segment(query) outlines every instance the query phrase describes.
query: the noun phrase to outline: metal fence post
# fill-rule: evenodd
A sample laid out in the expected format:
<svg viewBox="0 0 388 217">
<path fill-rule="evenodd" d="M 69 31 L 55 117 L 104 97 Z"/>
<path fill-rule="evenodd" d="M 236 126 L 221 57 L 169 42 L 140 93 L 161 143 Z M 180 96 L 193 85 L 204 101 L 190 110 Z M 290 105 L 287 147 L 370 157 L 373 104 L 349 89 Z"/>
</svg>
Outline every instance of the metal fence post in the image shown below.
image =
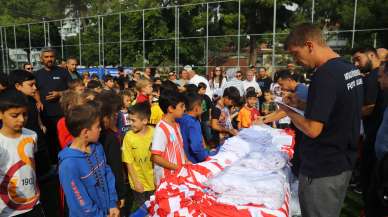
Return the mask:
<svg viewBox="0 0 388 217">
<path fill-rule="evenodd" d="M 208 77 L 209 71 L 209 53 L 208 55 L 209 51 L 209 3 L 206 3 L 206 51 L 205 55 L 206 61 L 206 74 Z"/>
<path fill-rule="evenodd" d="M 276 57 L 275 59 L 276 51 L 275 53 L 276 45 L 276 19 L 277 0 L 274 0 L 274 4 L 273 19 L 273 33 L 272 44 L 273 42 L 272 51 L 272 68 L 274 69 L 276 65 L 275 63 Z"/>
<path fill-rule="evenodd" d="M 16 33 L 16 27 L 17 26 L 13 25 L 13 29 L 14 43 L 14 49 L 17 50 L 17 46 Z M 18 68 L 19 63 L 18 65 L 18 59 L 16 56 L 16 65 Z"/>
<path fill-rule="evenodd" d="M 49 47 L 51 47 L 50 36 L 50 22 L 47 22 L 47 43 Z"/>
<path fill-rule="evenodd" d="M 142 63 L 143 61 L 142 67 L 143 65 L 143 71 L 145 68 L 145 64 L 146 56 L 145 51 L 146 53 L 145 42 L 145 11 L 143 8 L 142 13 L 142 39 L 143 55 L 143 59 Z"/>
<path fill-rule="evenodd" d="M 237 41 L 237 62 L 238 70 L 240 70 L 240 40 L 241 28 L 240 24 L 241 14 L 241 0 L 238 0 L 238 31 L 237 38 L 238 36 Z M 256 63 L 256 60 L 255 61 Z"/>
<path fill-rule="evenodd" d="M 178 67 L 179 63 L 178 56 L 179 51 L 178 50 L 179 43 L 178 40 L 179 28 L 178 19 L 178 7 L 176 4 L 174 8 L 175 10 L 175 24 L 174 22 L 175 28 L 175 35 L 174 39 L 175 43 L 174 55 L 175 56 L 174 59 L 174 69 L 177 74 L 178 72 Z"/>
<path fill-rule="evenodd" d="M 29 57 L 28 58 L 31 63 L 32 63 L 31 54 L 32 50 L 31 45 L 31 28 L 29 23 L 28 25 L 28 33 L 29 47 Z"/>
<path fill-rule="evenodd" d="M 64 49 L 63 38 L 62 34 L 63 36 L 63 20 L 60 20 L 61 31 L 60 32 L 60 36 L 61 40 L 60 38 L 61 42 L 61 57 L 63 60 L 64 56 Z"/>
<path fill-rule="evenodd" d="M 352 35 L 351 48 L 354 48 L 355 32 L 356 23 L 357 9 L 357 5 L 358 1 L 356 0 L 354 2 L 354 13 L 353 20 Z"/>
<path fill-rule="evenodd" d="M 5 27 L 4 29 L 4 36 L 5 48 L 6 60 L 5 58 L 6 62 L 6 71 L 9 75 L 9 51 L 7 41 L 7 32 Z"/>
<path fill-rule="evenodd" d="M 46 30 L 45 20 L 44 22 L 43 20 L 43 26 L 44 40 L 44 47 L 47 47 Z"/>
<path fill-rule="evenodd" d="M 81 18 L 78 18 L 78 23 L 79 35 L 78 39 L 79 43 L 79 65 L 82 65 L 82 48 L 81 33 L 82 33 L 81 28 Z"/>
<path fill-rule="evenodd" d="M 119 58 L 120 66 L 122 66 L 122 14 L 120 11 L 119 16 Z"/>
<path fill-rule="evenodd" d="M 314 19 L 315 9 L 315 0 L 312 0 L 311 16 L 311 23 L 314 23 Z"/>
<path fill-rule="evenodd" d="M 101 19 L 101 42 L 102 58 L 102 66 L 105 67 L 105 52 L 104 48 L 105 50 L 104 43 L 104 16 L 102 16 Z"/>
<path fill-rule="evenodd" d="M 177 36 L 176 34 L 177 40 L 177 62 L 178 63 L 177 66 L 179 71 L 180 61 L 180 40 L 179 42 L 180 38 L 180 9 L 181 8 L 177 7 Z"/>
<path fill-rule="evenodd" d="M 3 73 L 7 72 L 6 71 L 5 60 L 4 48 L 3 39 L 3 27 L 0 27 L 0 33 L 1 49 L 2 61 Z"/>
<path fill-rule="evenodd" d="M 98 54 L 99 58 L 98 65 L 101 66 L 101 31 L 100 16 L 97 16 L 98 20 Z"/>
</svg>

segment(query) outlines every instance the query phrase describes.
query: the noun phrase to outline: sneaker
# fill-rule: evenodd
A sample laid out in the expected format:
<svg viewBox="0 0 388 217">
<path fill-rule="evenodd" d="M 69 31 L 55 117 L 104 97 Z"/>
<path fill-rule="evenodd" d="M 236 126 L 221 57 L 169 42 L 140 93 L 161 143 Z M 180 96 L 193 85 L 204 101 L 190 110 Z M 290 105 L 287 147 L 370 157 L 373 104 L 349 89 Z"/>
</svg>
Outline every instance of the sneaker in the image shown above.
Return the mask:
<svg viewBox="0 0 388 217">
<path fill-rule="evenodd" d="M 352 189 L 354 193 L 358 194 L 362 194 L 363 193 L 361 188 L 360 185 L 358 185 Z"/>
</svg>

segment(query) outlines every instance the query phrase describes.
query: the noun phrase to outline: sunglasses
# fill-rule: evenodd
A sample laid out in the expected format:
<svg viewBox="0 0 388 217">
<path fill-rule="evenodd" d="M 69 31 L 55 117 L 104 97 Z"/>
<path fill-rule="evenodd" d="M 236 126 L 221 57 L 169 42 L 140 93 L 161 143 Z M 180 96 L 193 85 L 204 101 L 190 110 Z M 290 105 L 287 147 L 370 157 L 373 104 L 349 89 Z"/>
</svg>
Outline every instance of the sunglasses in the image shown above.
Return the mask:
<svg viewBox="0 0 388 217">
<path fill-rule="evenodd" d="M 33 70 L 32 66 L 31 68 L 26 68 L 26 70 Z"/>
</svg>

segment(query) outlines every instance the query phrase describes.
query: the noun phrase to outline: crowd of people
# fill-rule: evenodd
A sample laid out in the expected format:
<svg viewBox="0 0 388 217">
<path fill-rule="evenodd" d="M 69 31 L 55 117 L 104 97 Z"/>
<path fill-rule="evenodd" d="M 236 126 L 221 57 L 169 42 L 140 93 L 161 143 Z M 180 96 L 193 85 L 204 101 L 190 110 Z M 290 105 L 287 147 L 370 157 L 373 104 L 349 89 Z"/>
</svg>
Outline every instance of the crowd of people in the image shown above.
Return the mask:
<svg viewBox="0 0 388 217">
<path fill-rule="evenodd" d="M 326 44 L 320 29 L 312 24 L 300 24 L 288 35 L 284 48 L 293 56 L 298 64 L 313 70 L 311 80 L 307 81 L 304 75 L 292 66 L 278 70 L 271 75 L 265 67 L 250 67 L 246 71 L 226 70 L 220 66 L 214 67 L 206 77 L 197 74 L 194 67 L 187 65 L 177 74 L 171 71 L 164 80 L 150 68 L 136 69 L 127 74 L 120 66 L 117 77 L 106 75 L 102 78 L 88 73 L 78 74 L 77 69 L 77 59 L 73 57 L 68 58 L 65 66 L 57 66 L 54 49 L 46 48 L 41 51 L 42 68 L 34 71 L 32 64 L 24 64 L 22 69 L 11 71 L 8 75 L 0 74 L 0 216 L 38 217 L 47 216 L 44 203 L 40 202 L 39 182 L 59 176 L 60 186 L 57 197 L 49 199 L 59 202 L 59 215 L 72 217 L 89 216 L 128 216 L 148 200 L 162 179 L 186 164 L 193 164 L 205 161 L 215 155 L 226 139 L 238 134 L 239 130 L 250 127 L 255 124 L 266 124 L 275 128 L 292 128 L 295 132 L 295 154 L 292 160 L 292 171 L 299 180 L 299 197 L 302 216 L 339 216 L 349 183 L 356 190 L 362 192 L 365 205 L 365 216 L 383 216 L 387 214 L 386 198 L 388 194 L 386 172 L 388 145 L 388 69 L 386 49 L 362 48 L 352 51 L 352 63 L 341 57 Z"/>
</svg>

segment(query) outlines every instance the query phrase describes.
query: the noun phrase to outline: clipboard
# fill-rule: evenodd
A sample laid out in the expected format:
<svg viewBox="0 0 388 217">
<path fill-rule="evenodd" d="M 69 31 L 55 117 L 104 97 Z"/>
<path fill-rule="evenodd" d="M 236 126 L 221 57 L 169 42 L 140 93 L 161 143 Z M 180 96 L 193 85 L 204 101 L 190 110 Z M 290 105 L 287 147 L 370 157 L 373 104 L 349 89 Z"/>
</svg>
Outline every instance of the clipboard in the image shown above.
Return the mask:
<svg viewBox="0 0 388 217">
<path fill-rule="evenodd" d="M 301 110 L 297 108 L 290 106 L 285 103 L 280 99 L 277 99 L 277 97 L 274 101 L 275 103 L 280 104 L 287 107 L 288 108 L 297 113 L 303 116 L 304 116 L 304 111 Z"/>
</svg>

